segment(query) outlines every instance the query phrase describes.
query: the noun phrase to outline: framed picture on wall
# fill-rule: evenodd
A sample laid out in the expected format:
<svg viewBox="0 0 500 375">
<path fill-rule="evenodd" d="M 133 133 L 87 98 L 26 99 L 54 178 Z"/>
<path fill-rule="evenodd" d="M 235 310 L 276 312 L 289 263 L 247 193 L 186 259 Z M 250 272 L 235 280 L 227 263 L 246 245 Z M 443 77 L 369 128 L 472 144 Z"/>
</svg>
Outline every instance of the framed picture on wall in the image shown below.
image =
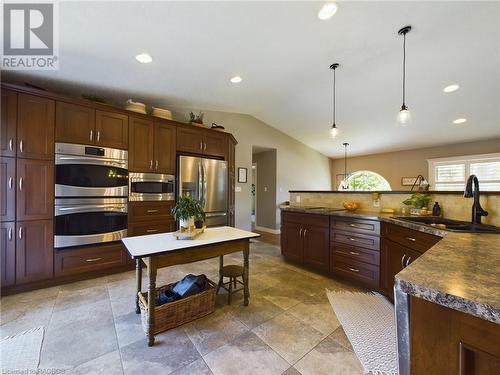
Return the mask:
<svg viewBox="0 0 500 375">
<path fill-rule="evenodd" d="M 238 167 L 238 183 L 247 183 L 247 168 Z"/>
<path fill-rule="evenodd" d="M 402 177 L 401 180 L 401 185 L 404 186 L 412 186 L 416 183 L 417 179 L 417 177 Z"/>
</svg>

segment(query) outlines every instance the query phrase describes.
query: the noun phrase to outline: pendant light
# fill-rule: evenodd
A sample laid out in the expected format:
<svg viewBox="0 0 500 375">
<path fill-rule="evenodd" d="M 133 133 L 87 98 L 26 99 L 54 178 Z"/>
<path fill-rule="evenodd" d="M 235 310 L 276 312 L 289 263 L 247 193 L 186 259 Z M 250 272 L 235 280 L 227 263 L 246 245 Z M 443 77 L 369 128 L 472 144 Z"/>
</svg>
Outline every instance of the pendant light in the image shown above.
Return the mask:
<svg viewBox="0 0 500 375">
<path fill-rule="evenodd" d="M 336 124 L 336 79 L 335 70 L 340 66 L 338 63 L 334 63 L 330 65 L 330 69 L 334 70 L 333 71 L 334 78 L 333 83 L 333 120 L 330 132 L 331 137 L 333 138 L 337 137 L 338 131 Z"/>
<path fill-rule="evenodd" d="M 405 102 L 406 94 L 406 34 L 411 31 L 411 26 L 405 26 L 398 31 L 398 35 L 403 35 L 403 58 L 402 81 L 402 105 L 397 117 L 398 121 L 400 125 L 405 126 L 409 124 L 411 120 L 411 115 Z"/>
<path fill-rule="evenodd" d="M 347 146 L 349 146 L 349 143 L 345 142 L 343 143 L 344 149 L 344 177 L 341 183 L 341 186 L 342 190 L 346 190 L 349 188 L 347 180 Z"/>
</svg>

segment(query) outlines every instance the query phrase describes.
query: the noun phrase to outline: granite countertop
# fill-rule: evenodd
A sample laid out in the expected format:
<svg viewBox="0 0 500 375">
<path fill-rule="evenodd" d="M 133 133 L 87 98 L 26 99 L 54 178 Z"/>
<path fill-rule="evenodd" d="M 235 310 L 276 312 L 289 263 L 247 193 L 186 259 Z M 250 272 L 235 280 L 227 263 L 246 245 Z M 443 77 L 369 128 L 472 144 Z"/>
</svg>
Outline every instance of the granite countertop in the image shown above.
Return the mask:
<svg viewBox="0 0 500 375">
<path fill-rule="evenodd" d="M 403 226 L 412 229 L 439 236 L 444 238 L 407 267 L 396 275 L 396 287 L 408 294 L 490 321 L 500 324 L 500 234 L 462 233 L 448 231 L 413 222 L 408 222 L 393 218 L 394 214 L 365 211 L 350 212 L 333 209 L 313 209 L 306 207 L 282 205 L 281 210 L 327 215 L 342 216 L 363 219 L 377 220 Z"/>
</svg>

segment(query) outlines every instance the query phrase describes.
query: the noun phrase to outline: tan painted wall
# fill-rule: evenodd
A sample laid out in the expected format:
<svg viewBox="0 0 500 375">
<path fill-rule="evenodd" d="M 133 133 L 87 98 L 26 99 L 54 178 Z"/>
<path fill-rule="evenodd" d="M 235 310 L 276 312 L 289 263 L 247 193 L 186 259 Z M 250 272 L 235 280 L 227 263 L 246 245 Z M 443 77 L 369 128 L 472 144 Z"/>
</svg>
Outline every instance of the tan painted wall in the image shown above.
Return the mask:
<svg viewBox="0 0 500 375">
<path fill-rule="evenodd" d="M 253 154 L 253 163 L 256 163 L 257 167 L 256 206 L 256 226 L 262 228 L 277 229 L 277 221 L 276 219 L 277 213 L 275 208 L 277 196 L 276 181 L 276 150 L 267 151 Z"/>
<path fill-rule="evenodd" d="M 252 145 L 277 150 L 277 176 L 275 209 L 279 214 L 279 204 L 289 199 L 289 190 L 297 189 L 310 190 L 332 190 L 329 158 L 325 156 L 252 116 L 243 114 L 212 111 L 204 111 L 205 115 L 204 124 L 210 124 L 214 122 L 224 126 L 226 130 L 234 135 L 238 142 L 236 149 L 236 167 L 246 167 L 249 173 L 247 183 L 236 183 L 236 187 L 241 187 L 241 192 L 236 192 L 235 202 L 236 210 L 236 226 L 243 229 L 251 230 L 251 208 L 252 204 L 251 187 Z M 172 108 L 174 119 L 187 122 L 190 109 Z M 276 214 L 276 228 L 280 227 L 280 215 Z"/>
<path fill-rule="evenodd" d="M 490 153 L 500 152 L 500 138 L 482 141 L 454 144 L 436 147 L 377 154 L 368 155 L 356 157 L 348 157 L 347 164 L 347 169 L 348 173 L 360 170 L 369 170 L 380 174 L 390 183 L 392 190 L 409 190 L 410 187 L 401 185 L 401 177 L 414 177 L 420 174 L 428 178 L 428 164 L 426 159 Z M 335 183 L 335 176 L 344 172 L 344 158 L 340 159 L 331 159 L 332 180 L 332 184 L 334 191 L 338 187 Z"/>
</svg>

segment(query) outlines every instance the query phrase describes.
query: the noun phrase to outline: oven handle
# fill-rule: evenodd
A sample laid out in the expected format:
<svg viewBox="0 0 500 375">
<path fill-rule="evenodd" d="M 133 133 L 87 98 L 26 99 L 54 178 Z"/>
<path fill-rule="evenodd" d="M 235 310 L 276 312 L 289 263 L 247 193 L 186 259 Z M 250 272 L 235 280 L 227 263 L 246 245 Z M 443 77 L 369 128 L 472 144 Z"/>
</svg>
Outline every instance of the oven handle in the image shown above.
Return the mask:
<svg viewBox="0 0 500 375">
<path fill-rule="evenodd" d="M 66 212 L 76 213 L 91 212 L 103 212 L 101 211 L 110 212 L 116 212 L 127 213 L 127 206 L 120 206 L 98 205 L 88 205 L 90 206 L 85 206 L 63 207 L 55 207 L 55 215 L 57 216 L 61 215 L 66 214 Z"/>
<path fill-rule="evenodd" d="M 86 164 L 108 166 L 112 166 L 120 168 L 126 169 L 128 165 L 128 161 L 119 161 L 112 159 L 97 158 L 91 157 L 74 156 L 70 156 L 56 155 L 55 165 L 74 164 Z"/>
</svg>

